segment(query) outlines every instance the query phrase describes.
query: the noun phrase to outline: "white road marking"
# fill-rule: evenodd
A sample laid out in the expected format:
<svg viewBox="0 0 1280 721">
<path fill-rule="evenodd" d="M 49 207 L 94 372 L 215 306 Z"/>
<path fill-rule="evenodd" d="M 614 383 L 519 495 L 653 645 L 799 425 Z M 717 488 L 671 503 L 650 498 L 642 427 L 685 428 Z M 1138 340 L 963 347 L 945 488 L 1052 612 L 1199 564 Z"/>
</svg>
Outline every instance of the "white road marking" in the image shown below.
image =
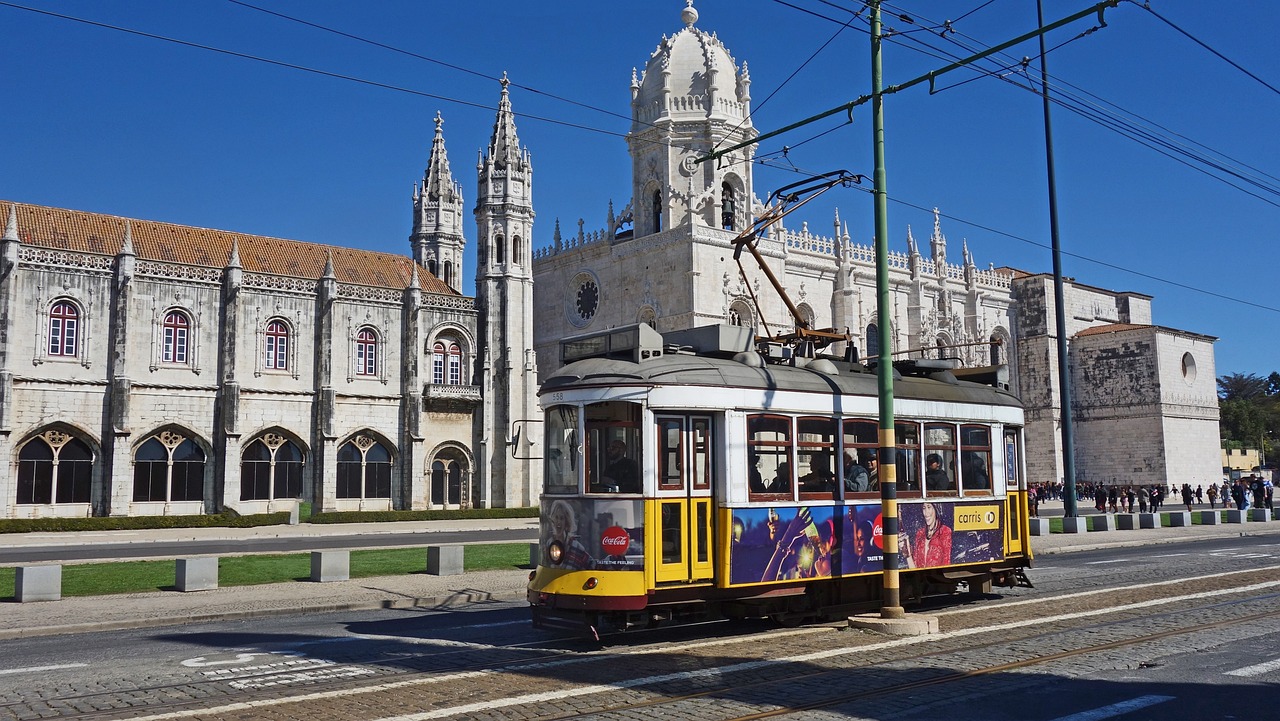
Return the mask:
<svg viewBox="0 0 1280 721">
<path fill-rule="evenodd" d="M 1275 670 L 1280 669 L 1280 659 L 1271 661 L 1226 672 L 1225 675 L 1243 677 L 1249 677 L 1261 675 Z"/>
<path fill-rule="evenodd" d="M 1121 563 L 1128 563 L 1132 562 L 1132 559 L 1122 558 L 1118 559 L 1102 561 L 1088 562 L 1082 565 L 1103 565 Z"/>
<path fill-rule="evenodd" d="M 1280 580 L 1239 587 L 1209 591 L 1098 609 L 1014 621 L 994 626 L 978 627 L 927 636 L 901 638 L 862 646 L 831 649 L 788 657 L 766 659 L 686 672 L 681 672 L 518 696 L 438 709 L 422 713 L 383 718 L 377 721 L 421 721 L 475 712 L 614 691 L 620 688 L 638 687 L 673 680 L 726 675 L 742 671 L 785 664 L 799 664 L 879 650 L 965 637 L 1069 620 L 1079 619 L 1182 602 L 1271 589 L 1280 586 Z M 264 699 L 200 709 L 190 709 L 134 718 L 134 721 L 160 721 L 196 716 L 215 716 L 281 704 L 348 697 L 414 686 L 453 682 L 493 675 L 495 671 L 481 670 L 416 679 L 409 679 L 358 688 L 334 690 L 277 699 Z M 542 670 L 582 662 L 599 662 L 600 655 L 591 654 L 506 668 L 503 672 L 518 673 L 532 669 Z M 745 642 L 741 638 L 700 642 L 673 647 L 654 647 L 635 654 L 676 653 L 691 648 L 715 644 L 722 645 Z M 801 630 L 811 632 L 828 632 L 828 628 Z"/>
<path fill-rule="evenodd" d="M 1155 695 L 1148 695 L 1121 702 L 1089 711 L 1085 711 L 1056 719 L 1052 721 L 1099 721 L 1169 701 L 1175 698 L 1171 696 Z"/>
<path fill-rule="evenodd" d="M 1152 556 L 1152 558 L 1169 558 L 1187 556 L 1192 554 L 1186 553 L 1173 553 L 1169 554 L 1164 554 Z"/>
<path fill-rule="evenodd" d="M 0 675 L 5 675 L 40 672 L 65 669 L 87 667 L 88 663 L 73 663 L 67 664 L 29 667 L 0 670 Z"/>
</svg>

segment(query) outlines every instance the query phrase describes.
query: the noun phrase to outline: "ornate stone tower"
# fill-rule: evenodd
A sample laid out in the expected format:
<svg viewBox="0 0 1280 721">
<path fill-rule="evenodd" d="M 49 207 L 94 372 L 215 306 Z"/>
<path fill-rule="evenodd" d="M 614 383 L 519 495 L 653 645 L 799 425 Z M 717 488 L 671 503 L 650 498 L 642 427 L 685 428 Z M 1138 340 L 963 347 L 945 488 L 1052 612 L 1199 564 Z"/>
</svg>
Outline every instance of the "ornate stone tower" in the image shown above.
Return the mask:
<svg viewBox="0 0 1280 721">
<path fill-rule="evenodd" d="M 484 409 L 479 419 L 474 449 L 477 461 L 477 505 L 500 507 L 536 505 L 541 486 L 540 443 L 541 426 L 536 402 L 537 378 L 533 339 L 533 290 L 531 236 L 534 214 L 531 195 L 532 171 L 529 152 L 519 146 L 508 89 L 509 82 L 504 73 L 499 107 L 489 147 L 479 155 L 477 203 L 474 211 L 477 227 L 476 301 L 481 349 L 476 376 L 481 379 Z"/>
<path fill-rule="evenodd" d="M 452 179 L 442 132 L 442 118 L 438 112 L 435 118 L 435 131 L 428 165 L 420 188 L 415 186 L 413 198 L 414 216 L 411 243 L 414 261 L 428 269 L 455 291 L 461 293 L 462 260 L 466 241 L 463 232 L 463 199 L 460 185 Z"/>
<path fill-rule="evenodd" d="M 685 28 L 669 38 L 665 36 L 648 61 L 644 73 L 638 78 L 633 70 L 631 86 L 633 126 L 627 138 L 633 165 L 633 201 L 636 238 L 696 221 L 708 227 L 741 230 L 748 219 L 753 196 L 751 164 L 755 146 L 748 146 L 716 162 L 694 163 L 695 159 L 711 150 L 753 139 L 757 134 L 750 120 L 750 79 L 745 62 L 740 69 L 719 38 L 694 27 L 699 15 L 689 0 L 681 15 Z"/>
</svg>

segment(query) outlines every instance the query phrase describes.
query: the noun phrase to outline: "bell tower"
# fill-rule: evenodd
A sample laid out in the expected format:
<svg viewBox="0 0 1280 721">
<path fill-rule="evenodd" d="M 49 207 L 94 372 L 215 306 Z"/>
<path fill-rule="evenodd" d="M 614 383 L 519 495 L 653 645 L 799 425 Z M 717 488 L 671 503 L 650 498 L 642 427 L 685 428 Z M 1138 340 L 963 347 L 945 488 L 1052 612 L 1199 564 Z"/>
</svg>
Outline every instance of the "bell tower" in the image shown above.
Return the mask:
<svg viewBox="0 0 1280 721">
<path fill-rule="evenodd" d="M 664 37 L 639 76 L 633 69 L 631 84 L 633 123 L 627 139 L 633 166 L 633 201 L 636 237 L 692 224 L 741 231 L 748 222 L 753 195 L 751 165 L 755 148 L 752 144 L 714 162 L 695 163 L 696 159 L 715 149 L 752 140 L 757 134 L 750 120 L 750 78 L 745 62 L 740 69 L 719 38 L 695 27 L 699 14 L 688 0 L 681 16 L 685 27 L 671 37 Z"/>
<path fill-rule="evenodd" d="M 491 508 L 535 505 L 541 491 L 541 465 L 534 457 L 540 456 L 541 428 L 536 400 L 537 379 L 533 340 L 533 288 L 531 235 L 534 212 L 532 204 L 532 170 L 529 152 L 519 145 L 509 93 L 509 81 L 504 72 L 498 110 L 489 146 L 479 157 L 477 201 L 474 213 L 477 225 L 476 303 L 482 352 L 477 359 L 477 378 L 481 379 L 484 408 L 475 445 L 479 502 Z"/>
<path fill-rule="evenodd" d="M 461 293 L 462 260 L 466 242 L 463 233 L 463 199 L 460 185 L 452 179 L 442 132 L 443 119 L 438 112 L 435 118 L 435 131 L 428 163 L 421 186 L 415 187 L 413 197 L 414 217 L 411 241 L 413 259 L 443 281 L 456 292 Z"/>
</svg>

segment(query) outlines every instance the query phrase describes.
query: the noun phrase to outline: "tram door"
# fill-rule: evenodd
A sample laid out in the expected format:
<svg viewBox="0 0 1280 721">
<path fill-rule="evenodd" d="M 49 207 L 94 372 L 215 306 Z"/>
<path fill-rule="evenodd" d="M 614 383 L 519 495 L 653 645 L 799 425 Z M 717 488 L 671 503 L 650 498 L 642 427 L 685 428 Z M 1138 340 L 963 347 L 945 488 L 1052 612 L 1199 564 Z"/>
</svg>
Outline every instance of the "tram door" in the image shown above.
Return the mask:
<svg viewBox="0 0 1280 721">
<path fill-rule="evenodd" d="M 657 456 L 657 498 L 650 506 L 649 527 L 658 530 L 657 543 L 650 544 L 652 565 L 657 583 L 694 582 L 712 579 L 714 571 L 712 525 L 714 514 L 712 491 L 712 421 L 710 417 L 687 415 L 663 415 L 656 418 Z"/>
<path fill-rule="evenodd" d="M 1022 458 L 1017 430 L 1005 429 L 1004 438 L 1006 481 L 1006 497 L 1008 501 L 1008 519 L 1005 542 L 1007 555 L 1022 554 L 1025 548 L 1024 532 L 1027 527 L 1029 513 L 1027 495 L 1029 489 L 1022 486 L 1020 473 Z"/>
</svg>

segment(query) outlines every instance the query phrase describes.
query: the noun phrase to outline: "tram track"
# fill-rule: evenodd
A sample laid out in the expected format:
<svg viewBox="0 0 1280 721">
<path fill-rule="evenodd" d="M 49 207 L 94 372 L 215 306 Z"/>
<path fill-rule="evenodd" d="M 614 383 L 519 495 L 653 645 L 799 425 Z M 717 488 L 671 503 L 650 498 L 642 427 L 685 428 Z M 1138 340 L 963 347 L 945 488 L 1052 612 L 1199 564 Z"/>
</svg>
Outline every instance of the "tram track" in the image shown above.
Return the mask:
<svg viewBox="0 0 1280 721">
<path fill-rule="evenodd" d="M 474 654 L 468 663 L 427 671 L 382 671 L 382 677 L 324 681 L 321 690 L 282 688 L 238 696 L 235 703 L 209 705 L 219 680 L 196 680 L 150 686 L 144 691 L 161 698 L 176 688 L 199 698 L 165 701 L 162 712 L 156 706 L 138 705 L 61 716 L 92 721 L 123 718 L 161 719 L 238 717 L 259 718 L 249 710 L 272 711 L 266 718 L 324 717 L 357 697 L 366 700 L 350 713 L 338 712 L 333 718 L 367 718 L 371 708 L 394 707 L 384 716 L 405 719 L 448 718 L 497 718 L 476 707 L 503 709 L 522 697 L 573 698 L 595 693 L 631 696 L 628 704 L 596 703 L 590 713 L 540 716 L 541 720 L 591 717 L 695 702 L 700 698 L 768 696 L 768 688 L 821 685 L 824 678 L 896 664 L 936 664 L 958 654 L 997 655 L 1002 644 L 1025 644 L 1079 632 L 1083 623 L 1092 633 L 1120 633 L 1136 619 L 1177 625 L 1139 636 L 1127 635 L 1078 648 L 902 683 L 892 683 L 773 712 L 756 712 L 739 718 L 761 718 L 869 698 L 868 693 L 886 695 L 1042 663 L 1273 616 L 1280 611 L 1241 616 L 1235 596 L 1280 593 L 1280 566 L 1145 584 L 954 608 L 938 613 L 944 633 L 921 640 L 894 640 L 821 626 L 640 646 L 608 646 L 590 651 L 558 649 L 513 659 L 497 659 L 494 655 L 521 651 L 527 644 L 462 649 L 449 655 Z M 338 663 L 377 666 L 412 663 L 409 656 L 359 661 L 356 656 Z M 674 690 L 733 675 L 741 681 L 681 694 Z M 1037 619 L 992 625 L 991 619 L 1008 613 Z M 1209 608 L 1219 612 L 1225 606 L 1236 606 L 1230 618 L 1207 620 Z M 111 695 L 105 693 L 53 699 L 65 711 L 72 700 Z M 631 672 L 621 677 L 600 669 L 621 665 Z M 1048 614 L 1038 609 L 1071 606 L 1071 613 Z M 412 657 L 432 660 L 438 667 L 441 655 L 426 653 Z M 404 693 L 403 703 L 384 704 L 383 699 Z M 457 681 L 470 687 L 466 693 L 451 692 Z M 999 639 L 976 641 L 989 632 L 1002 634 Z M 1171 598 L 1166 595 L 1170 587 L 1183 592 Z M 832 662 L 838 666 L 814 669 L 814 665 Z M 630 641 L 644 633 L 620 637 Z M 421 708 L 438 709 L 423 716 Z M 387 641 L 408 642 L 389 635 Z"/>
</svg>

